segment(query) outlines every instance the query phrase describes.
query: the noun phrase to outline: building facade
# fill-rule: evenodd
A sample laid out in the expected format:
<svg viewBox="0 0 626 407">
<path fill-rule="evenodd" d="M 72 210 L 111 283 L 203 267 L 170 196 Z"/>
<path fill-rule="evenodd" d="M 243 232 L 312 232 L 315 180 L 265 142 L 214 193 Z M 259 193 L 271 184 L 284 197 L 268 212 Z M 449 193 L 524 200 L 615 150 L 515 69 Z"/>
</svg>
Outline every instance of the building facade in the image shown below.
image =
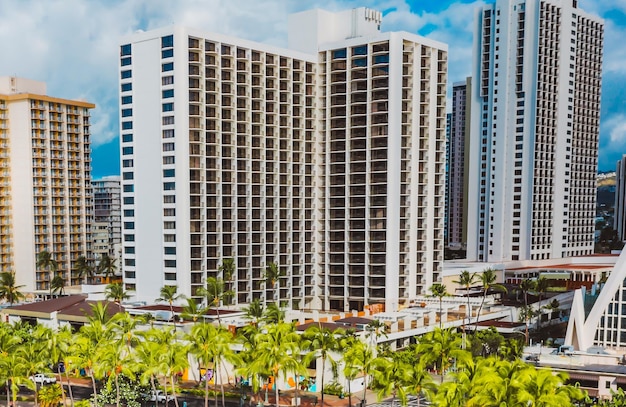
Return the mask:
<svg viewBox="0 0 626 407">
<path fill-rule="evenodd" d="M 94 210 L 94 214 L 92 229 L 92 249 L 93 259 L 96 263 L 104 254 L 115 259 L 116 268 L 121 274 L 121 249 L 122 234 L 121 229 L 121 182 L 119 176 L 108 176 L 101 179 L 92 181 Z"/>
<path fill-rule="evenodd" d="M 498 0 L 478 11 L 474 47 L 470 155 L 470 172 L 468 212 L 468 259 L 480 261 L 535 260 L 592 254 L 594 249 L 594 225 L 596 194 L 595 183 L 597 168 L 603 35 L 603 21 L 579 9 L 576 0 Z"/>
<path fill-rule="evenodd" d="M 163 284 L 177 285 L 182 294 L 197 298 L 209 277 L 223 277 L 218 270 L 224 259 L 234 258 L 237 270 L 227 286 L 234 290 L 234 303 L 248 303 L 256 299 L 301 308 L 350 310 L 381 303 L 392 309 L 425 291 L 437 278 L 443 258 L 443 218 L 445 143 L 445 97 L 447 57 L 446 46 L 408 33 L 380 33 L 380 13 L 363 8 L 337 13 L 316 10 L 293 15 L 290 20 L 290 49 L 282 49 L 234 38 L 177 27 L 136 34 L 122 44 L 120 61 L 123 237 L 124 279 L 126 289 L 135 290 L 137 299 L 154 300 Z M 278 264 L 281 275 L 274 281 L 267 281 L 266 268 L 272 263 Z"/>
<path fill-rule="evenodd" d="M 615 189 L 614 223 L 614 228 L 617 233 L 618 238 L 624 242 L 626 239 L 626 155 L 623 155 L 621 159 L 617 163 L 615 177 L 616 182 Z"/>
<path fill-rule="evenodd" d="M 58 264 L 56 275 L 61 276 L 68 286 L 78 284 L 81 279 L 73 272 L 75 260 L 81 256 L 87 256 L 91 249 L 92 191 L 91 187 L 90 112 L 94 105 L 86 102 L 62 99 L 46 95 L 46 87 L 44 83 L 13 77 L 0 77 L 0 193 L 2 197 L 0 201 L 0 271 L 15 271 L 17 285 L 24 285 L 23 292 L 48 291 L 52 273 L 36 268 L 38 254 L 47 251 Z"/>
<path fill-rule="evenodd" d="M 448 148 L 447 197 L 446 209 L 447 213 L 447 246 L 452 249 L 464 249 L 467 239 L 467 176 L 469 161 L 465 159 L 469 145 L 465 140 L 469 138 L 470 130 L 470 112 L 469 95 L 471 91 L 471 78 L 467 78 L 465 82 L 457 82 L 453 84 L 452 93 L 452 112 L 450 116 L 450 132 Z"/>
</svg>

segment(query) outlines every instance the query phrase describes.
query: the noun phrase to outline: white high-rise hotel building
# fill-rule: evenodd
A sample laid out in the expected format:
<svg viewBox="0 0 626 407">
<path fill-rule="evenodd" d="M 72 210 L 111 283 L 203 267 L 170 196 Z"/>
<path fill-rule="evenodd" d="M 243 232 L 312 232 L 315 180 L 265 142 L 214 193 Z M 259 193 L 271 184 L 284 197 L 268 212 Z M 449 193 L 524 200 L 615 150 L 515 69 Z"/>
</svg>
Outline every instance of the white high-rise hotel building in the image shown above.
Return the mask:
<svg viewBox="0 0 626 407">
<path fill-rule="evenodd" d="M 177 26 L 134 35 L 121 45 L 120 70 L 124 282 L 126 289 L 135 290 L 137 299 L 153 301 L 164 284 L 177 285 L 184 295 L 199 298 L 198 291 L 210 276 L 221 276 L 217 269 L 224 258 L 234 258 L 237 270 L 229 286 L 235 290 L 235 303 L 246 303 L 256 299 L 285 302 L 295 308 L 358 309 L 370 304 L 383 304 L 391 310 L 425 292 L 438 279 L 443 257 L 443 222 L 447 49 L 446 45 L 404 32 L 380 33 L 381 13 L 362 8 L 338 13 L 315 10 L 290 16 L 289 50 Z M 282 274 L 274 287 L 266 283 L 265 270 L 270 261 L 279 265 Z"/>
<path fill-rule="evenodd" d="M 603 21 L 577 8 L 577 0 L 496 0 L 495 4 L 486 6 L 478 11 L 474 45 L 470 161 L 468 246 L 467 253 L 469 259 L 487 261 L 546 259 L 591 254 L 594 248 L 594 225 L 596 196 L 595 181 L 597 167 L 603 34 Z"/>
</svg>

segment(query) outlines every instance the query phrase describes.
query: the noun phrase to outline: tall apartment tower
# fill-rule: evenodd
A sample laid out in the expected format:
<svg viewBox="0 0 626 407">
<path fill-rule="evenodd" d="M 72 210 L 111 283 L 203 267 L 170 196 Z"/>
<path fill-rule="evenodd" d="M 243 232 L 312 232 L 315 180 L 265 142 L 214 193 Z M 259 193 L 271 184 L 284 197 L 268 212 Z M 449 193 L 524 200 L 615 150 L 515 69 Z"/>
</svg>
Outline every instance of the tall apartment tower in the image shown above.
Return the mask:
<svg viewBox="0 0 626 407">
<path fill-rule="evenodd" d="M 380 33 L 381 13 L 363 8 L 337 13 L 314 10 L 290 17 L 290 50 L 175 26 L 131 36 L 121 47 L 120 68 L 124 283 L 140 300 L 155 300 L 162 285 L 177 285 L 181 293 L 196 298 L 209 277 L 223 277 L 218 268 L 225 258 L 234 258 L 237 270 L 227 286 L 235 291 L 234 303 L 248 303 L 256 299 L 302 308 L 349 310 L 380 303 L 393 310 L 424 292 L 438 277 L 443 257 L 443 233 L 445 98 L 447 55 L 446 46 L 408 33 Z M 274 284 L 266 280 L 266 269 L 273 261 L 282 273 Z"/>
<path fill-rule="evenodd" d="M 0 271 L 15 271 L 17 285 L 24 285 L 24 292 L 49 291 L 50 273 L 36 268 L 37 255 L 47 250 L 58 263 L 57 274 L 65 279 L 67 285 L 75 285 L 81 281 L 73 272 L 74 262 L 79 256 L 87 256 L 91 249 L 90 232 L 92 213 L 91 164 L 90 153 L 90 111 L 95 105 L 82 101 L 68 100 L 47 96 L 45 83 L 14 77 L 0 77 L 0 197 Z"/>
<path fill-rule="evenodd" d="M 459 249 L 464 248 L 467 240 L 467 189 L 469 161 L 465 159 L 469 147 L 470 121 L 470 111 L 469 96 L 471 92 L 471 78 L 467 78 L 466 81 L 453 83 L 452 92 L 452 112 L 450 118 L 450 134 L 448 144 L 449 154 L 448 158 L 447 187 L 447 204 L 446 208 L 447 214 L 447 246 L 452 249 Z"/>
<path fill-rule="evenodd" d="M 478 11 L 474 47 L 470 155 L 468 258 L 480 261 L 524 260 L 558 258 L 592 254 L 594 247 L 594 225 L 596 196 L 595 181 L 597 168 L 603 35 L 603 21 L 577 8 L 577 0 L 496 0 L 495 4 L 487 6 Z"/>
<path fill-rule="evenodd" d="M 614 214 L 614 223 L 613 227 L 616 231 L 619 239 L 625 242 L 626 238 L 626 154 L 617 162 L 615 178 L 616 177 L 615 199 Z"/>
<path fill-rule="evenodd" d="M 100 179 L 92 181 L 94 209 L 93 218 L 92 233 L 93 243 L 92 248 L 93 260 L 96 262 L 105 254 L 114 259 L 118 273 L 121 269 L 121 242 L 122 238 L 121 227 L 121 182 L 119 176 L 108 176 Z"/>
</svg>

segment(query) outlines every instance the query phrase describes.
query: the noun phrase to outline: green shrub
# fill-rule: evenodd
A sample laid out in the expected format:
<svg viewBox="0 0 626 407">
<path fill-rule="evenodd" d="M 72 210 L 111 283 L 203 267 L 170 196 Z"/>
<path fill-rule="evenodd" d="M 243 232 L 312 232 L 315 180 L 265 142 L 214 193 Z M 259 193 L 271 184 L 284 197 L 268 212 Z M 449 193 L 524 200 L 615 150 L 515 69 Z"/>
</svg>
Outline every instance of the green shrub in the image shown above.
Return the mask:
<svg viewBox="0 0 626 407">
<path fill-rule="evenodd" d="M 343 387 L 338 383 L 337 382 L 333 382 L 329 384 L 324 386 L 324 391 L 323 389 L 324 394 L 339 396 L 345 394 Z"/>
</svg>

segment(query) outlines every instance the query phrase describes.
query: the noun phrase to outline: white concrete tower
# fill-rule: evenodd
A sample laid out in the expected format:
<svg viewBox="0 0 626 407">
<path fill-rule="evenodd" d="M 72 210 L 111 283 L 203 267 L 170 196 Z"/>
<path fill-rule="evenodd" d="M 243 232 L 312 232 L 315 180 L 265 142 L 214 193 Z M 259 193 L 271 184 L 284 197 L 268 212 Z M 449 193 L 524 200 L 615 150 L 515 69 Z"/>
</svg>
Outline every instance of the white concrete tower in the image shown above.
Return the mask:
<svg viewBox="0 0 626 407">
<path fill-rule="evenodd" d="M 478 11 L 474 45 L 469 197 L 468 218 L 468 259 L 482 261 L 498 261 L 559 258 L 593 253 L 596 192 L 595 185 L 598 151 L 603 25 L 601 20 L 577 8 L 576 0 L 498 0 Z"/>
<path fill-rule="evenodd" d="M 234 303 L 248 303 L 255 299 L 302 308 L 360 309 L 375 303 L 394 310 L 426 290 L 438 277 L 443 257 L 443 220 L 447 46 L 407 33 L 379 33 L 381 13 L 362 8 L 338 13 L 315 10 L 294 15 L 289 22 L 291 51 L 178 26 L 134 35 L 122 44 L 120 56 L 123 217 L 125 285 L 141 300 L 155 300 L 163 284 L 177 285 L 182 294 L 196 298 L 209 277 L 223 277 L 217 269 L 225 258 L 234 258 L 237 271 L 227 286 L 235 292 Z M 265 279 L 265 268 L 274 261 L 282 273 L 273 286 Z"/>
</svg>

